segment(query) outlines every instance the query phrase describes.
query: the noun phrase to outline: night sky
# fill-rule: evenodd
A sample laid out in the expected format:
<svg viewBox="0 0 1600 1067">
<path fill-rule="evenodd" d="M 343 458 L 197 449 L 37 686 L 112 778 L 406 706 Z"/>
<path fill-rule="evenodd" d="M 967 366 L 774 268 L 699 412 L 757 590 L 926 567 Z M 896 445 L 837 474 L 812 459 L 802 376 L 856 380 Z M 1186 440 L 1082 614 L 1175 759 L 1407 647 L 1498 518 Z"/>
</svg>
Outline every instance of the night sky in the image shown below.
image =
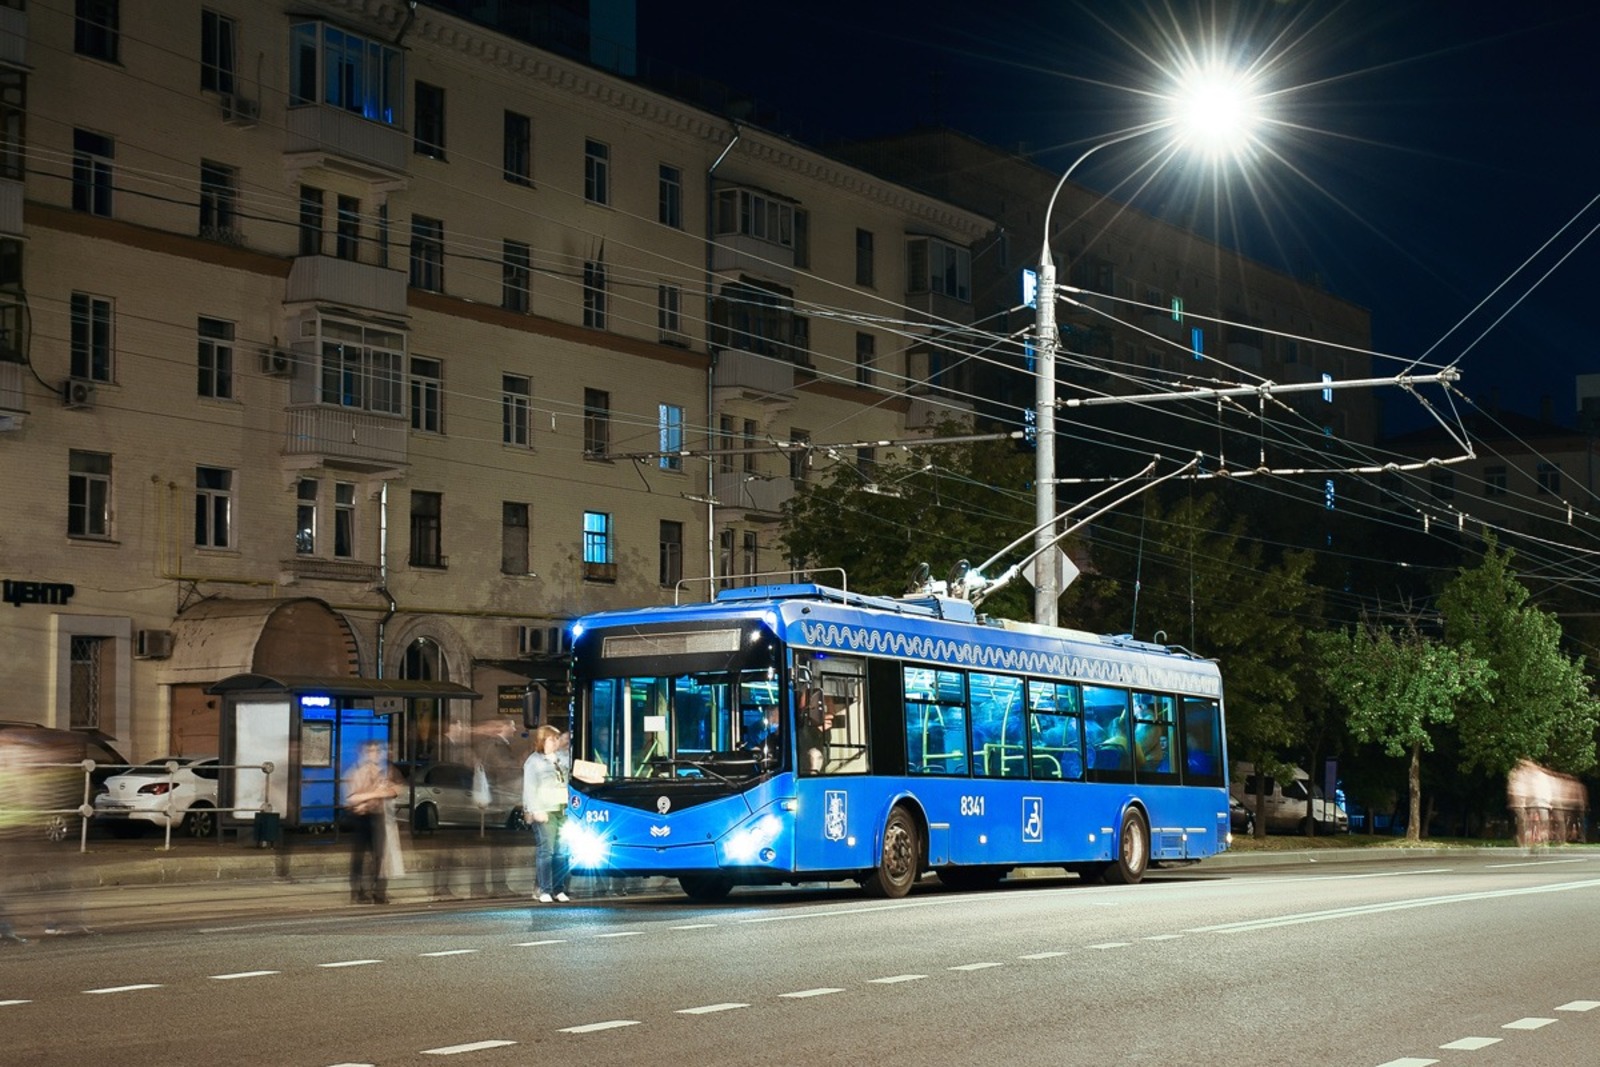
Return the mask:
<svg viewBox="0 0 1600 1067">
<path fill-rule="evenodd" d="M 1258 69 L 1271 105 L 1263 142 L 1219 184 L 1200 165 L 1168 169 L 1140 188 L 1128 178 L 1151 158 L 1153 137 L 1098 154 L 1074 177 L 1150 212 L 1214 232 L 1226 243 L 1371 310 L 1374 348 L 1400 358 L 1375 364 L 1375 373 L 1399 373 L 1412 359 L 1461 364 L 1463 390 L 1478 403 L 1536 416 L 1548 395 L 1556 421 L 1574 423 L 1574 375 L 1600 372 L 1600 351 L 1586 322 L 1600 303 L 1592 293 L 1600 275 L 1600 202 L 1600 79 L 1594 59 L 1600 8 L 1580 1 L 1368 0 L 1341 3 L 1259 0 L 1234 4 L 1019 0 L 993 5 L 946 0 L 909 4 L 821 0 L 760 6 L 737 0 L 642 0 L 638 10 L 641 64 L 695 70 L 751 95 L 767 109 L 755 121 L 808 142 L 877 136 L 938 122 L 1007 148 L 1023 147 L 1041 166 L 1062 171 L 1087 147 L 1149 118 L 1177 54 L 1217 48 Z M 1396 429 L 1411 421 L 1410 404 L 1386 403 Z"/>
</svg>

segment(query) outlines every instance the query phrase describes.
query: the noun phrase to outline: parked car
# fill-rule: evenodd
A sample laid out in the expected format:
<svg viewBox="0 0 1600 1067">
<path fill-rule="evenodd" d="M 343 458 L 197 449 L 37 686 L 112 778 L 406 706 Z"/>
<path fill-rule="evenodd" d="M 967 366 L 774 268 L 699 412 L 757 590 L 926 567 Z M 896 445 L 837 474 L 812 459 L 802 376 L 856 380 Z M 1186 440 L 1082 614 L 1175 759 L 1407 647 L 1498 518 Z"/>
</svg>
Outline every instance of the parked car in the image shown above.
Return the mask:
<svg viewBox="0 0 1600 1067">
<path fill-rule="evenodd" d="M 191 837 L 207 837 L 215 834 L 218 797 L 218 759 L 214 757 L 178 757 L 170 756 L 150 761 L 108 778 L 93 800 L 96 817 L 105 820 L 113 835 L 135 838 L 151 825 L 164 829 L 171 823 Z"/>
<path fill-rule="evenodd" d="M 1263 781 L 1256 775 L 1252 764 L 1237 765 L 1236 773 L 1230 780 L 1230 794 L 1258 818 L 1263 821 L 1268 832 L 1304 833 L 1308 828 L 1307 823 L 1314 821 L 1317 832 L 1325 834 L 1349 832 L 1349 820 L 1346 811 L 1335 802 L 1328 801 L 1321 790 L 1303 769 L 1294 768 L 1292 780 L 1282 781 L 1268 775 Z M 1256 808 L 1258 788 L 1263 792 L 1260 810 Z M 1306 812 L 1308 796 L 1311 800 L 1310 815 Z"/>
<path fill-rule="evenodd" d="M 1254 835 L 1255 829 L 1255 818 L 1253 812 L 1242 804 L 1237 797 L 1230 794 L 1229 799 L 1230 831 L 1234 837 L 1249 837 Z"/>
<path fill-rule="evenodd" d="M 96 763 L 89 775 L 88 798 L 92 798 L 109 778 L 128 767 L 126 759 L 97 731 L 60 730 L 29 721 L 0 720 L 0 743 L 5 745 L 8 760 L 16 760 L 23 764 L 45 764 L 38 776 L 24 775 L 20 784 L 7 789 L 11 796 L 0 799 L 0 805 L 38 814 L 23 816 L 24 823 L 36 822 L 43 835 L 50 841 L 60 841 L 77 832 L 80 815 L 67 812 L 85 803 L 83 771 L 69 765 L 88 759 Z"/>
<path fill-rule="evenodd" d="M 487 808 L 480 808 L 473 795 L 475 769 L 471 766 L 457 763 L 438 763 L 414 770 L 412 781 L 402 786 L 396 810 L 398 819 L 411 821 L 413 832 L 421 832 L 443 826 L 467 826 L 475 828 L 483 826 L 514 828 L 521 825 L 521 779 L 490 788 Z"/>
</svg>

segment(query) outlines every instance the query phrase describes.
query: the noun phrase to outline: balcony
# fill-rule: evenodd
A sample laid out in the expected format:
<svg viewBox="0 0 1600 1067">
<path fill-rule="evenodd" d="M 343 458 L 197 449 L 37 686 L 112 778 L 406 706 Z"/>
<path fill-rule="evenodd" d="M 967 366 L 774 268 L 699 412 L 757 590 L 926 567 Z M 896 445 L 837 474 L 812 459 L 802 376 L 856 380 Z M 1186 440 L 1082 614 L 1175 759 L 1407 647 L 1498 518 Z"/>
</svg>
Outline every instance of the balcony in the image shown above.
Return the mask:
<svg viewBox="0 0 1600 1067">
<path fill-rule="evenodd" d="M 771 241 L 743 234 L 720 234 L 714 238 L 712 256 L 712 269 L 715 273 L 733 276 L 751 275 L 787 288 L 793 288 L 795 275 L 793 250 Z"/>
<path fill-rule="evenodd" d="M 404 417 L 380 415 L 341 407 L 313 405 L 289 408 L 284 453 L 286 458 L 301 458 L 305 466 L 320 465 L 372 473 L 403 470 L 408 464 L 408 422 Z"/>
<path fill-rule="evenodd" d="M 913 312 L 911 317 L 913 322 L 926 326 L 942 327 L 952 324 L 966 325 L 971 323 L 973 316 L 972 303 L 930 290 L 907 293 L 904 304 Z"/>
<path fill-rule="evenodd" d="M 302 166 L 317 166 L 391 188 L 401 188 L 405 183 L 405 170 L 409 157 L 410 137 L 403 128 L 374 121 L 340 108 L 314 104 L 288 108 L 286 122 L 285 155 Z"/>
<path fill-rule="evenodd" d="M 1262 368 L 1263 352 L 1261 347 L 1258 343 L 1239 342 L 1229 342 L 1226 346 L 1226 360 L 1232 366 L 1258 372 Z"/>
<path fill-rule="evenodd" d="M 0 63 L 18 68 L 27 68 L 28 20 L 26 12 L 16 7 L 6 6 L 0 8 Z"/>
<path fill-rule="evenodd" d="M 372 585 L 378 582 L 380 574 L 377 564 L 349 560 L 316 558 L 309 556 L 300 556 L 281 562 L 281 570 L 293 580 L 312 580 L 357 583 Z"/>
<path fill-rule="evenodd" d="M 748 400 L 787 407 L 794 400 L 795 378 L 795 365 L 780 359 L 737 349 L 724 349 L 718 356 L 715 368 L 715 399 L 718 404 L 735 399 Z"/>
<path fill-rule="evenodd" d="M 0 233 L 18 235 L 23 234 L 23 214 L 24 184 L 20 181 L 0 178 Z M 0 7 L 0 11 L 8 10 Z"/>
<path fill-rule="evenodd" d="M 317 302 L 370 310 L 399 317 L 406 314 L 407 272 L 323 255 L 298 257 L 293 261 L 285 292 L 285 303 Z"/>
<path fill-rule="evenodd" d="M 784 504 L 795 495 L 794 482 L 788 477 L 768 478 L 739 471 L 719 472 L 714 475 L 714 496 L 720 508 L 775 517 L 781 513 Z"/>
</svg>

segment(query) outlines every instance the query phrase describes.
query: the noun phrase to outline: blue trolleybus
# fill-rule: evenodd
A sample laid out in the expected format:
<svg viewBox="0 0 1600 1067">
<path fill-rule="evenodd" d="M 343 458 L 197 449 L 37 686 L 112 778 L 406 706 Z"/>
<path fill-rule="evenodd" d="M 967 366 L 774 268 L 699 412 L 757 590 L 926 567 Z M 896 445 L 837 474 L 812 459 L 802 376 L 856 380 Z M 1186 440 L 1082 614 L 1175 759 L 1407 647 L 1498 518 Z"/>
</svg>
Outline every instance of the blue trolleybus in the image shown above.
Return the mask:
<svg viewBox="0 0 1600 1067">
<path fill-rule="evenodd" d="M 978 617 L 969 601 L 941 596 L 873 597 L 805 583 L 723 591 L 714 602 L 594 614 L 573 625 L 576 760 L 564 837 L 577 870 L 618 875 L 675 877 L 692 899 L 719 900 L 737 885 L 856 879 L 877 896 L 900 897 L 929 869 L 951 887 L 982 888 L 1018 867 L 1059 867 L 1111 883 L 1136 883 L 1152 862 L 1196 861 L 1228 847 L 1229 827 L 1221 677 L 1217 665 L 1180 649 L 1064 629 Z"/>
</svg>

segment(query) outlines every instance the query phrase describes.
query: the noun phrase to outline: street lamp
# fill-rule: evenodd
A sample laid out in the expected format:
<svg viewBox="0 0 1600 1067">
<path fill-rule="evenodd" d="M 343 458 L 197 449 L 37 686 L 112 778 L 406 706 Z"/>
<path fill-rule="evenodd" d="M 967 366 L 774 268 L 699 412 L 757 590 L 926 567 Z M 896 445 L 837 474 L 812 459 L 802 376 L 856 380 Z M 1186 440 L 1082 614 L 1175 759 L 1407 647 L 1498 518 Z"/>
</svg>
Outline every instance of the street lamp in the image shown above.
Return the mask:
<svg viewBox="0 0 1600 1067">
<path fill-rule="evenodd" d="M 1247 77 L 1213 68 L 1196 70 L 1180 80 L 1177 91 L 1170 97 L 1168 116 L 1100 141 L 1086 150 L 1064 171 L 1047 204 L 1037 279 L 1035 436 L 1036 446 L 1035 623 L 1056 626 L 1059 589 L 1053 542 L 1057 539 L 1055 438 L 1056 398 L 1055 362 L 1058 345 L 1055 310 L 1056 271 L 1050 247 L 1052 214 L 1057 198 L 1073 173 L 1090 156 L 1104 148 L 1159 130 L 1175 130 L 1178 141 L 1217 150 L 1223 147 L 1238 148 L 1256 120 L 1255 97 Z"/>
</svg>

